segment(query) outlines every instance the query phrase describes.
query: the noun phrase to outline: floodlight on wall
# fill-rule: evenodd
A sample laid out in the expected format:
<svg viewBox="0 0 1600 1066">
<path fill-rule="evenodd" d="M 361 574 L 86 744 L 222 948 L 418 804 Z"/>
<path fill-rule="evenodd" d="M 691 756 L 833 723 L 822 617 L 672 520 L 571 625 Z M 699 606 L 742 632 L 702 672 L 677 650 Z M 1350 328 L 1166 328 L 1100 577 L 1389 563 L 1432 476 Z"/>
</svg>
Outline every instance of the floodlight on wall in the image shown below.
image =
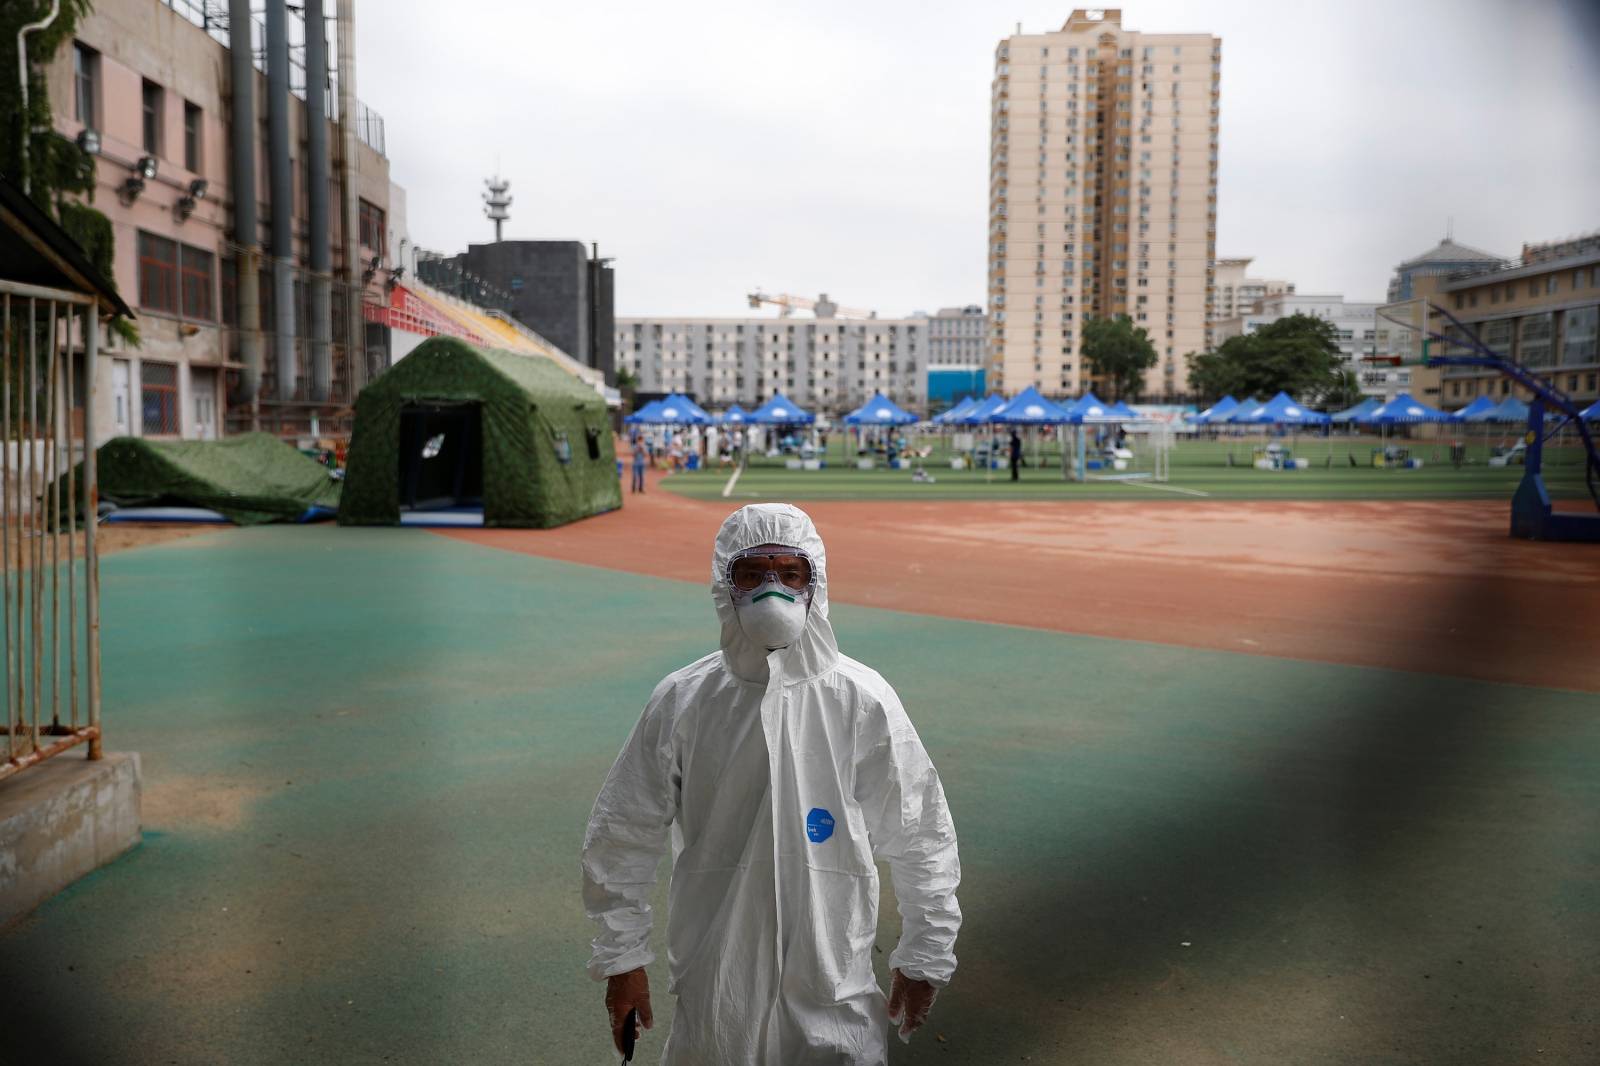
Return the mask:
<svg viewBox="0 0 1600 1066">
<path fill-rule="evenodd" d="M 101 138 L 98 131 L 90 127 L 85 127 L 77 136 L 75 140 L 76 145 L 81 151 L 90 156 L 98 156 L 101 150 Z"/>
<path fill-rule="evenodd" d="M 132 168 L 132 172 L 119 188 L 119 194 L 125 203 L 131 204 L 144 190 L 146 182 L 154 178 L 158 168 L 157 160 L 152 156 L 147 155 L 140 158 Z"/>
<path fill-rule="evenodd" d="M 175 206 L 175 213 L 180 221 L 185 221 L 191 216 L 199 201 L 206 196 L 209 186 L 207 179 L 198 178 L 191 181 L 184 196 L 179 199 Z"/>
</svg>

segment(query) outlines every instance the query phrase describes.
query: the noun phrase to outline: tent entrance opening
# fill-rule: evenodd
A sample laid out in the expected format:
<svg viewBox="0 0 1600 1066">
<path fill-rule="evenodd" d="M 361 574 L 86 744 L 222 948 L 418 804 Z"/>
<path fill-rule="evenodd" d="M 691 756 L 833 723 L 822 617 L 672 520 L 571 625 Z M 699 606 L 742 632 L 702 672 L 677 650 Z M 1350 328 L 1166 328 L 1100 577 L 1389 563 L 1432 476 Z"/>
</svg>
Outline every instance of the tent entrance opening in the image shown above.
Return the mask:
<svg viewBox="0 0 1600 1066">
<path fill-rule="evenodd" d="M 483 507 L 482 412 L 480 403 L 450 404 L 415 404 L 408 404 L 400 411 L 399 496 L 402 510 L 437 510 Z"/>
</svg>

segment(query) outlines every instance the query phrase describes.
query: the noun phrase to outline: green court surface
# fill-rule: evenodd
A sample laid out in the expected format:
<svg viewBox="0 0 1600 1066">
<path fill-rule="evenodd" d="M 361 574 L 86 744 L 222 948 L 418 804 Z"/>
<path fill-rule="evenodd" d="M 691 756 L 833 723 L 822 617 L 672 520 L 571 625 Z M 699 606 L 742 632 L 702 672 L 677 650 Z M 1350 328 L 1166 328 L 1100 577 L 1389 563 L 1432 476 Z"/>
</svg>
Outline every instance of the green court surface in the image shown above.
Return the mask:
<svg viewBox="0 0 1600 1066">
<path fill-rule="evenodd" d="M 1421 468 L 1373 467 L 1371 454 L 1381 446 L 1377 437 L 1283 438 L 1279 442 L 1312 464 L 1305 470 L 1258 471 L 1251 464 L 1263 438 L 1181 441 L 1170 452 L 1169 481 L 1159 485 L 1142 479 L 1154 471 L 1152 451 L 1137 437 L 1128 471 L 1141 479 L 1074 482 L 1062 479 L 1058 449 L 1050 442 L 1036 450 L 1029 442 L 1019 482 L 1011 483 L 1008 468 L 951 470 L 946 439 L 926 438 L 934 453 L 923 463 L 934 483 L 913 482 L 911 470 L 887 470 L 880 455 L 873 470 L 858 470 L 853 447 L 837 436 L 830 441 L 825 469 L 789 470 L 781 459 L 758 457 L 742 473 L 729 494 L 730 499 L 842 500 L 855 499 L 1097 499 L 1212 498 L 1258 500 L 1509 499 L 1522 476 L 1521 466 L 1487 467 L 1490 446 L 1476 436 L 1467 446 L 1467 464 L 1451 466 L 1448 440 L 1395 441 L 1424 462 Z M 1543 473 L 1553 498 L 1587 499 L 1579 449 L 1568 446 L 1549 448 Z M 683 495 L 699 499 L 721 498 L 732 469 L 713 466 L 708 470 L 673 474 L 666 487 Z M 1117 472 L 1090 470 L 1091 480 Z"/>
<path fill-rule="evenodd" d="M 592 796 L 655 681 L 715 645 L 714 615 L 704 587 L 545 561 L 411 530 L 246 529 L 113 556 L 103 561 L 107 746 L 143 755 L 146 839 L 140 848 L 71 887 L 0 937 L 0 1063 L 607 1063 L 600 987 L 583 974 L 591 931 L 579 903 L 578 850 Z M 879 668 L 898 688 L 943 775 L 960 836 L 964 875 L 958 975 L 909 1049 L 893 1044 L 892 1063 L 1578 1063 L 1600 1059 L 1600 697 L 1569 692 L 1187 649 L 843 607 L 834 612 L 843 650 Z M 671 1013 L 661 962 L 651 970 L 659 1023 L 635 1060 L 655 1062 Z M 880 926 L 880 970 L 899 928 L 890 904 Z"/>
</svg>

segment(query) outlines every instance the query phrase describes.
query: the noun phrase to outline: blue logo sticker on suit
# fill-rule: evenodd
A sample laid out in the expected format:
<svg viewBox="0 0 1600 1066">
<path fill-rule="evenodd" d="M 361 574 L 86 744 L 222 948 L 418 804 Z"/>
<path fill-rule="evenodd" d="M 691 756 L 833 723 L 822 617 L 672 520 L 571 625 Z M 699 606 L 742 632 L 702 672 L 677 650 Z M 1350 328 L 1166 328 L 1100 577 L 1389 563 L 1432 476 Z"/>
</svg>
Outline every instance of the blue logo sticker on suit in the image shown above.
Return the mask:
<svg viewBox="0 0 1600 1066">
<path fill-rule="evenodd" d="M 834 831 L 834 818 L 827 810 L 820 808 L 813 808 L 808 814 L 806 820 L 806 833 L 811 843 L 821 843 L 830 838 Z"/>
</svg>

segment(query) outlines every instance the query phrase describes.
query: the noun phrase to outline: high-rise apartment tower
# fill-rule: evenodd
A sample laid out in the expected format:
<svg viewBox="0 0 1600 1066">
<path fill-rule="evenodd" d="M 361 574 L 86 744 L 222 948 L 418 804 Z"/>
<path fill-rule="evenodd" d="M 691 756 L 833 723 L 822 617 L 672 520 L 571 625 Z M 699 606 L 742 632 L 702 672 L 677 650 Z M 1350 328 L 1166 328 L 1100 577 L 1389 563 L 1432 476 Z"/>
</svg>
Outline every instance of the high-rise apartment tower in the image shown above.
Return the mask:
<svg viewBox="0 0 1600 1066">
<path fill-rule="evenodd" d="M 1177 398 L 1188 392 L 1186 356 L 1203 351 L 1214 277 L 1221 39 L 1205 34 L 1152 34 L 1123 29 L 1120 9 L 1075 10 L 1059 32 L 1008 36 L 997 46 L 992 108 L 989 267 L 991 384 L 1013 393 L 1032 383 L 1049 395 L 1077 394 L 1098 384 L 1079 357 L 1084 319 L 1126 314 L 1147 331 L 1159 355 L 1142 392 L 1148 398 Z"/>
</svg>

